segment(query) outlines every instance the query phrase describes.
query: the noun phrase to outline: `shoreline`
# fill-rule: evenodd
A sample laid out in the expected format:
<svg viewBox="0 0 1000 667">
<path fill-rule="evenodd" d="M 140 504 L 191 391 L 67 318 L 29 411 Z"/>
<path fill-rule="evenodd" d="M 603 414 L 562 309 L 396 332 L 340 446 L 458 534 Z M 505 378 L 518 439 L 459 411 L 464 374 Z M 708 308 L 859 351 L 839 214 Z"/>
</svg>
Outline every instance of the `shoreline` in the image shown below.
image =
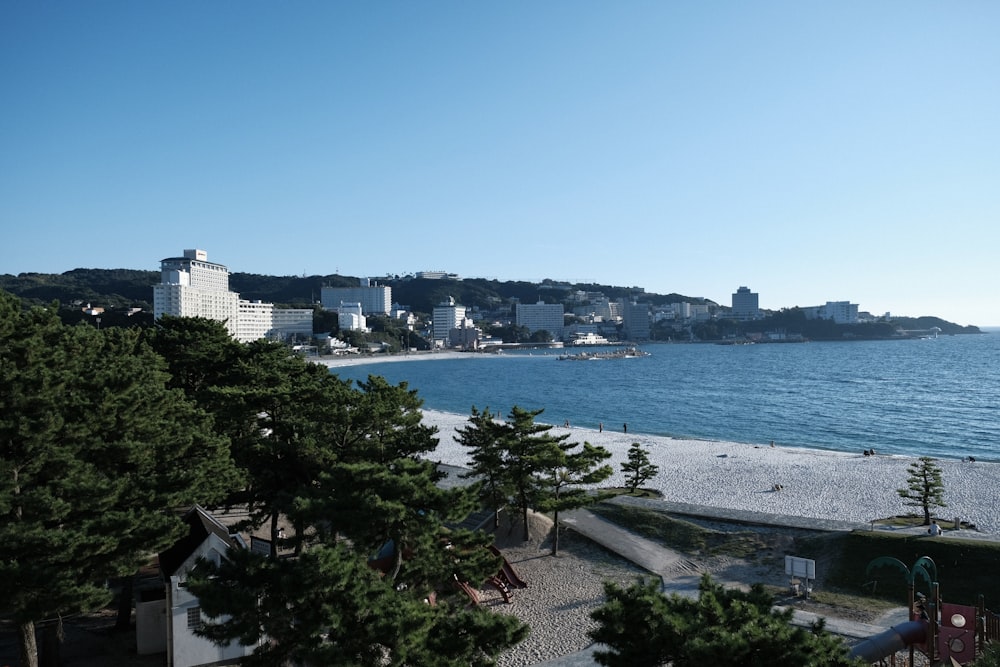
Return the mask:
<svg viewBox="0 0 1000 667">
<path fill-rule="evenodd" d="M 916 457 L 876 455 L 871 456 L 826 450 L 687 439 L 575 427 L 553 426 L 552 435 L 570 434 L 569 442 L 588 443 L 606 448 L 613 456 L 607 461 L 616 471 L 602 486 L 625 486 L 621 466 L 632 443 L 637 442 L 649 452 L 650 461 L 659 467 L 659 475 L 642 486 L 659 490 L 664 500 L 696 505 L 809 518 L 867 523 L 879 519 L 921 511 L 917 508 L 904 505 L 896 490 L 906 486 L 907 468 Z M 945 508 L 938 508 L 933 514 L 945 525 L 957 518 L 975 525 L 980 532 L 1000 534 L 1000 463 L 936 459 L 936 464 L 943 472 Z M 466 449 L 454 440 L 456 429 L 466 427 L 469 416 L 424 409 L 424 423 L 438 428 L 438 447 L 430 458 L 448 465 L 468 467 Z M 774 491 L 774 484 L 782 485 L 780 491 Z"/>
<path fill-rule="evenodd" d="M 447 359 L 468 358 L 474 353 L 445 350 L 425 351 L 393 354 L 393 355 L 380 354 L 376 355 L 342 355 L 319 357 L 307 357 L 305 361 L 322 365 L 328 368 L 337 368 L 361 365 L 420 361 L 427 361 Z"/>
<path fill-rule="evenodd" d="M 835 450 L 682 438 L 579 427 L 553 426 L 554 435 L 570 433 L 570 442 L 587 442 L 604 447 L 613 454 L 609 462 L 616 472 L 604 485 L 624 485 L 620 467 L 632 442 L 639 442 L 649 453 L 650 461 L 661 469 L 654 481 L 644 484 L 661 492 L 664 500 L 706 506 L 802 517 L 867 523 L 873 520 L 920 511 L 903 503 L 896 490 L 906 486 L 907 468 L 917 458 L 899 455 L 868 456 Z M 942 469 L 946 507 L 937 509 L 935 515 L 946 523 L 958 518 L 976 525 L 981 532 L 1000 534 L 1000 463 L 938 458 L 935 463 Z M 431 457 L 443 463 L 467 468 L 467 457 L 463 447 L 454 441 L 455 429 L 467 426 L 468 415 L 424 409 L 424 423 L 438 427 L 439 446 Z M 470 352 L 434 351 L 386 356 L 359 356 L 310 359 L 331 368 L 368 364 L 470 358 Z M 773 491 L 775 483 L 781 485 L 781 491 Z"/>
</svg>

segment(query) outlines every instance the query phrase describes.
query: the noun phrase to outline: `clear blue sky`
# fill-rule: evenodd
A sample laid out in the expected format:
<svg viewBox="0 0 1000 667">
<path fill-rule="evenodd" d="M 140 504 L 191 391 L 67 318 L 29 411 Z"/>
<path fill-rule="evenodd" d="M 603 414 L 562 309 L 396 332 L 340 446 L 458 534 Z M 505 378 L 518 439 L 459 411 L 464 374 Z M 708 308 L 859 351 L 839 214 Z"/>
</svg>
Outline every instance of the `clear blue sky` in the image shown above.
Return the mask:
<svg viewBox="0 0 1000 667">
<path fill-rule="evenodd" d="M 34 2 L 7 0 L 0 5 L 0 273 L 60 272 L 79 267 L 157 269 L 159 260 L 196 246 L 235 271 L 277 275 L 337 273 L 362 276 L 444 270 L 471 277 L 592 281 L 709 298 L 728 305 L 737 286 L 750 286 L 766 309 L 848 300 L 873 313 L 932 314 L 963 324 L 1000 325 L 1000 3 L 923 1 L 769 2 L 765 1 L 289 2 Z"/>
</svg>

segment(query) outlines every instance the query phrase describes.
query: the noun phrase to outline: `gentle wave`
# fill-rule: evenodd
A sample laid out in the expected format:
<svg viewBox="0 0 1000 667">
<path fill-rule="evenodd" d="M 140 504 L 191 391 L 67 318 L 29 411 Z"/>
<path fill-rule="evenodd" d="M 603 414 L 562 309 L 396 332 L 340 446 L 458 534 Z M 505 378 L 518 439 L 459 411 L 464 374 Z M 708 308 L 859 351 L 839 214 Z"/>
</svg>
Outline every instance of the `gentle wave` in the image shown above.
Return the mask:
<svg viewBox="0 0 1000 667">
<path fill-rule="evenodd" d="M 372 364 L 333 369 L 342 378 L 363 379 L 372 373 L 417 389 L 427 408 L 468 415 L 473 406 L 507 413 L 514 404 L 529 409 L 545 408 L 541 421 L 622 430 L 627 423 L 629 432 L 708 440 L 766 443 L 853 452 L 874 448 L 883 454 L 1000 460 L 1000 335 L 966 335 L 927 340 L 734 346 L 667 344 L 643 346 L 651 357 L 587 362 L 558 362 L 555 353 L 480 355 L 424 363 Z"/>
</svg>

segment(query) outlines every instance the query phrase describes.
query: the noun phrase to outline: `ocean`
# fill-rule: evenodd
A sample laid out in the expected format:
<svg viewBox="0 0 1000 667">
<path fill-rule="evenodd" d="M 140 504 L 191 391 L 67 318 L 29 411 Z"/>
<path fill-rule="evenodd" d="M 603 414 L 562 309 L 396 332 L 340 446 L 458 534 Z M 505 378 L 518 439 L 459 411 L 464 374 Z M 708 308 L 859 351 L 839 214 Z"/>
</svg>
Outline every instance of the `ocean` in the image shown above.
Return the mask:
<svg viewBox="0 0 1000 667">
<path fill-rule="evenodd" d="M 371 364 L 331 369 L 342 378 L 359 379 L 378 374 L 395 384 L 404 382 L 417 391 L 427 409 L 468 414 L 473 406 L 505 414 L 515 405 L 528 409 L 545 409 L 538 421 L 621 431 L 684 438 L 764 444 L 853 452 L 874 449 L 880 454 L 1000 461 L 1000 333 L 909 340 L 736 345 L 690 344 L 651 344 L 640 347 L 649 357 L 592 361 L 557 361 L 558 352 L 510 353 L 409 363 Z"/>
</svg>

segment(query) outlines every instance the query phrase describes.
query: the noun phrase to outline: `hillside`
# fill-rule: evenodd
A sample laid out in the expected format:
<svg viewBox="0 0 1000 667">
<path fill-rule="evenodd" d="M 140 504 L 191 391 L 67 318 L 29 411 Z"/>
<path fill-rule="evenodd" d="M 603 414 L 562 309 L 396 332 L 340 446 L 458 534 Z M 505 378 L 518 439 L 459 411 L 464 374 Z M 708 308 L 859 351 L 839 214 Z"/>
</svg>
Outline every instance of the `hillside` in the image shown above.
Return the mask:
<svg viewBox="0 0 1000 667">
<path fill-rule="evenodd" d="M 894 318 L 893 322 L 861 325 L 837 325 L 825 320 L 806 320 L 798 309 L 777 312 L 766 318 L 752 322 L 737 322 L 725 319 L 728 308 L 702 298 L 645 292 L 642 288 L 545 280 L 540 283 L 480 279 L 419 279 L 410 277 L 388 276 L 377 281 L 392 288 L 394 301 L 419 314 L 430 315 L 434 306 L 450 298 L 480 313 L 495 313 L 498 318 L 508 314 L 512 298 L 524 303 L 570 303 L 573 292 L 600 292 L 612 300 L 632 297 L 655 306 L 681 302 L 711 306 L 720 320 L 695 325 L 695 336 L 702 340 L 715 340 L 757 331 L 780 330 L 799 333 L 814 340 L 841 340 L 845 338 L 884 338 L 893 336 L 895 329 L 920 330 L 938 327 L 943 334 L 981 333 L 976 326 L 961 326 L 933 316 Z M 80 307 L 88 303 L 108 310 L 104 325 L 146 323 L 152 308 L 152 288 L 159 280 L 159 272 L 127 269 L 89 269 L 79 268 L 59 274 L 27 273 L 0 275 L 0 289 L 15 294 L 30 304 L 42 305 L 57 301 L 73 312 L 64 317 L 66 321 L 81 319 Z M 323 286 L 355 286 L 359 278 L 339 275 L 313 276 L 272 276 L 248 273 L 232 273 L 229 287 L 247 300 L 260 300 L 290 307 L 308 307 L 319 302 Z M 109 311 L 142 307 L 144 314 L 135 318 L 122 319 Z M 677 331 L 654 327 L 653 337 L 666 339 L 677 335 Z"/>
</svg>

